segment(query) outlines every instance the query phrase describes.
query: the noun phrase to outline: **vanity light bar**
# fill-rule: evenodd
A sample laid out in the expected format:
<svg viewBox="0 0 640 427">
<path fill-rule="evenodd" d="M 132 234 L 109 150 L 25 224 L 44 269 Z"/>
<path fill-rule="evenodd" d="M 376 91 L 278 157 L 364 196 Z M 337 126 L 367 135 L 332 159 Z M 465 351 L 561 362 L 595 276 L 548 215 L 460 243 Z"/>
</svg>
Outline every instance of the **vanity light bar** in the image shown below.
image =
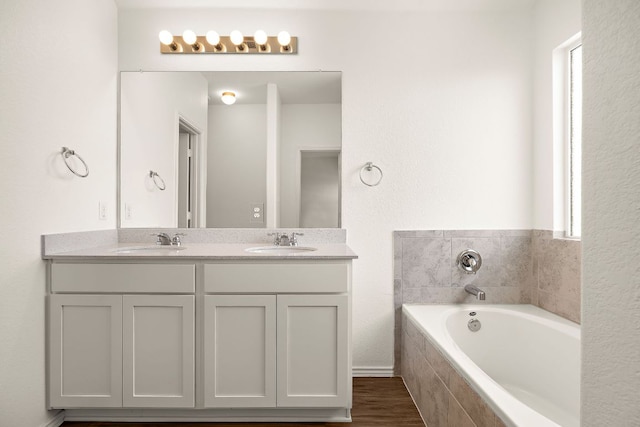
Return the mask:
<svg viewBox="0 0 640 427">
<path fill-rule="evenodd" d="M 234 31 L 228 36 L 220 36 L 214 31 L 208 32 L 206 36 L 199 36 L 187 29 L 182 36 L 174 36 L 167 31 L 161 31 L 159 35 L 160 41 L 160 53 L 165 54 L 197 54 L 201 53 L 210 54 L 297 54 L 297 37 L 292 37 L 286 31 L 282 31 L 276 36 L 268 36 L 262 31 L 258 30 L 254 36 L 243 36 L 238 30 Z"/>
</svg>

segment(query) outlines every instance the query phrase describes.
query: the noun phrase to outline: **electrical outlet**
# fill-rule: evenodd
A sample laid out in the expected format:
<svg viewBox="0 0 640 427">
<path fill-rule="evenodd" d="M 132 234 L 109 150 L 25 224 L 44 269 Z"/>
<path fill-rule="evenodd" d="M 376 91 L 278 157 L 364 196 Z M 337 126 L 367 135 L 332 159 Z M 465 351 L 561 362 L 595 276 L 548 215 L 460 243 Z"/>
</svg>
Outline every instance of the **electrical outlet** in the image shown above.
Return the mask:
<svg viewBox="0 0 640 427">
<path fill-rule="evenodd" d="M 106 202 L 100 201 L 99 204 L 99 209 L 98 216 L 99 220 L 107 220 L 108 218 L 108 205 Z"/>
<path fill-rule="evenodd" d="M 264 214 L 263 216 L 264 204 L 262 203 L 254 203 L 250 205 L 251 210 L 250 211 L 250 222 L 253 223 L 263 223 L 264 221 Z"/>
<path fill-rule="evenodd" d="M 132 204 L 128 203 L 125 203 L 125 220 L 130 220 L 132 219 L 133 209 Z"/>
</svg>

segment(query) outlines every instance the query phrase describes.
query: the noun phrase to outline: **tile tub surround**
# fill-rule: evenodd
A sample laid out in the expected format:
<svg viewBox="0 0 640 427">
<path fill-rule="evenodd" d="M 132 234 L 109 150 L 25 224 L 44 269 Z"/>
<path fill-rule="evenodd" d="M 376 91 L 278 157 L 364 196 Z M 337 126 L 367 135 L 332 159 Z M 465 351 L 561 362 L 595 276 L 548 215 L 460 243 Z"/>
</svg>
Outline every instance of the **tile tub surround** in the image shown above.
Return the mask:
<svg viewBox="0 0 640 427">
<path fill-rule="evenodd" d="M 531 290 L 531 303 L 539 307 L 577 323 L 581 321 L 580 313 L 581 309 L 581 271 L 582 249 L 581 241 L 568 239 L 554 238 L 552 231 L 534 230 L 532 234 L 532 262 L 534 278 L 534 285 Z"/>
<path fill-rule="evenodd" d="M 401 374 L 408 390 L 412 396 L 423 419 L 428 427 L 505 427 L 502 421 L 435 347 L 407 317 L 402 316 L 403 328 L 401 349 L 402 353 Z"/>
<path fill-rule="evenodd" d="M 472 283 L 486 291 L 486 304 L 525 304 L 530 303 L 575 322 L 580 323 L 580 283 L 581 241 L 553 238 L 553 232 L 540 230 L 416 230 L 416 231 L 394 231 L 394 301 L 395 317 L 394 372 L 399 375 L 401 356 L 400 345 L 402 334 L 402 303 L 448 304 L 477 302 L 474 296 L 467 294 L 463 289 L 466 284 Z M 460 272 L 455 263 L 459 252 L 468 248 L 478 250 L 484 263 L 476 275 Z"/>
<path fill-rule="evenodd" d="M 520 231 L 445 231 L 395 231 L 394 272 L 397 288 L 397 295 L 402 300 L 397 302 L 397 308 L 404 303 L 465 303 L 474 302 L 475 298 L 464 291 L 464 286 L 471 283 L 483 288 L 487 288 L 487 303 L 528 303 L 530 299 L 529 292 L 533 277 L 531 267 L 531 234 L 530 230 Z M 468 248 L 478 251 L 482 258 L 482 265 L 477 274 L 468 274 L 460 271 L 456 265 L 457 254 Z"/>
</svg>

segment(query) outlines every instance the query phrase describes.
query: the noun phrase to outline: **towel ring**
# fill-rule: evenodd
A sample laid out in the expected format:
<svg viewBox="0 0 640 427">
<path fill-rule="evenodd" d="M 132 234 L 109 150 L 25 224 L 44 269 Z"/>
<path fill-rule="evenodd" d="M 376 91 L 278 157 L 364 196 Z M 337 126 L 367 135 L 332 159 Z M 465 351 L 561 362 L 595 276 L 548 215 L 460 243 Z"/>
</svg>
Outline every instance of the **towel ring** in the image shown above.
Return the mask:
<svg viewBox="0 0 640 427">
<path fill-rule="evenodd" d="M 362 183 L 366 185 L 371 187 L 379 185 L 383 177 L 383 173 L 382 170 L 371 162 L 367 162 L 362 168 L 360 171 L 360 179 Z M 380 175 L 379 179 L 375 182 L 374 183 L 370 183 L 366 182 L 363 178 L 363 173 L 365 170 L 368 172 L 372 171 L 372 169 L 377 169 L 380 174 Z"/>
<path fill-rule="evenodd" d="M 75 175 L 79 177 L 83 178 L 87 177 L 89 173 L 89 169 L 86 163 L 75 151 L 70 149 L 67 147 L 62 147 L 61 154 L 64 162 L 68 169 Z M 81 173 L 72 168 L 68 161 L 68 158 L 74 156 L 83 164 L 85 171 L 84 173 Z"/>
<path fill-rule="evenodd" d="M 166 185 L 164 181 L 160 175 L 156 172 L 152 171 L 149 172 L 149 177 L 152 178 L 153 182 L 158 189 L 162 191 L 166 190 Z M 160 182 L 157 181 L 159 180 Z"/>
</svg>

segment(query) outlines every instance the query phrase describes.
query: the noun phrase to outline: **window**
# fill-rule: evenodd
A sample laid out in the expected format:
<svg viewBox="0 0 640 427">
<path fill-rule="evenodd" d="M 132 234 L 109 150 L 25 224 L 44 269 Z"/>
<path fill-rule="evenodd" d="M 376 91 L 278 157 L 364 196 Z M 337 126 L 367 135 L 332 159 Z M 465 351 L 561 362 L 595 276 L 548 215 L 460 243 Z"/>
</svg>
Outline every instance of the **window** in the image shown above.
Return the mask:
<svg viewBox="0 0 640 427">
<path fill-rule="evenodd" d="M 581 238 L 581 206 L 582 114 L 582 45 L 579 33 L 554 50 L 554 163 L 554 230 L 562 230 L 565 238 Z"/>
<path fill-rule="evenodd" d="M 567 237 L 579 238 L 581 234 L 581 171 L 582 149 L 582 43 L 569 49 L 568 57 L 569 67 L 568 119 L 567 154 L 568 161 L 567 182 Z"/>
</svg>

